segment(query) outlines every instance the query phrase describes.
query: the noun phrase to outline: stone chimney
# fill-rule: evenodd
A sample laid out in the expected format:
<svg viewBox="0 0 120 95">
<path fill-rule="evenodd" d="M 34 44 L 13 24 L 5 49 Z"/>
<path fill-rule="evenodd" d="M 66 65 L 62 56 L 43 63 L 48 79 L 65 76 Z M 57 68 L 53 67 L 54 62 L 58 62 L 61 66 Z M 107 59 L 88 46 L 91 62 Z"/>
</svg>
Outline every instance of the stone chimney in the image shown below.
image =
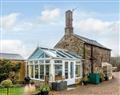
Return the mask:
<svg viewBox="0 0 120 95">
<path fill-rule="evenodd" d="M 72 23 L 73 19 L 72 16 L 72 12 L 73 11 L 70 10 L 66 11 L 65 15 L 65 19 L 66 21 L 65 22 L 66 26 L 65 27 L 65 35 L 68 36 L 72 35 L 73 33 L 73 28 Z"/>
</svg>

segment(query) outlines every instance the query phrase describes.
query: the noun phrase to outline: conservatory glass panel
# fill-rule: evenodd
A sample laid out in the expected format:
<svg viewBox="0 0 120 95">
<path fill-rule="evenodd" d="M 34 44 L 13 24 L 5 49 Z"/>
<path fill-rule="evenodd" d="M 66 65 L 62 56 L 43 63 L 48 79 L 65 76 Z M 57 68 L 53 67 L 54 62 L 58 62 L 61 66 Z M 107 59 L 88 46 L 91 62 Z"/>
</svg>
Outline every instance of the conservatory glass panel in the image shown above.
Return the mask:
<svg viewBox="0 0 120 95">
<path fill-rule="evenodd" d="M 70 64 L 70 77 L 73 78 L 74 76 L 74 63 L 72 61 Z"/>
<path fill-rule="evenodd" d="M 68 79 L 68 62 L 65 62 L 65 79 Z"/>
<path fill-rule="evenodd" d="M 61 80 L 62 78 L 62 65 L 55 65 L 55 80 Z"/>
<path fill-rule="evenodd" d="M 50 60 L 45 60 L 45 63 L 50 63 Z"/>
<path fill-rule="evenodd" d="M 40 79 L 44 79 L 44 65 L 40 65 Z"/>
<path fill-rule="evenodd" d="M 76 77 L 80 77 L 80 65 L 76 65 Z"/>
<path fill-rule="evenodd" d="M 48 78 L 49 80 L 49 77 L 50 65 L 46 65 L 45 68 L 46 70 L 46 74 L 45 74 Z"/>
<path fill-rule="evenodd" d="M 29 74 L 32 79 L 33 77 L 33 65 L 29 65 L 30 67 Z"/>
<path fill-rule="evenodd" d="M 44 60 L 39 60 L 39 63 L 44 63 Z"/>
<path fill-rule="evenodd" d="M 54 63 L 62 63 L 62 60 L 54 60 Z"/>
<path fill-rule="evenodd" d="M 35 78 L 38 78 L 38 65 L 35 65 Z"/>
<path fill-rule="evenodd" d="M 73 58 L 71 56 L 66 53 L 62 51 L 58 51 L 62 53 L 69 58 Z"/>
<path fill-rule="evenodd" d="M 39 63 L 37 62 L 39 61 L 34 61 L 35 64 Z"/>
</svg>

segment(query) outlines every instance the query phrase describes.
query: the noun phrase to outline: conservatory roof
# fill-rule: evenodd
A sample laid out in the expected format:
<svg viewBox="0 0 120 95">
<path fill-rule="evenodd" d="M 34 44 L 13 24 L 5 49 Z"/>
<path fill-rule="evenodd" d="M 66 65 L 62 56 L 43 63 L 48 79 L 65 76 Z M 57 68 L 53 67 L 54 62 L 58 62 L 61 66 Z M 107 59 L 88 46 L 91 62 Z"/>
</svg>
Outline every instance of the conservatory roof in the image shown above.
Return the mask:
<svg viewBox="0 0 120 95">
<path fill-rule="evenodd" d="M 79 59 L 82 57 L 74 53 L 70 52 L 66 50 L 60 49 L 51 49 L 47 48 L 37 47 L 37 48 L 28 59 L 36 59 L 48 57 L 46 58 L 50 57 L 55 58 L 60 58 L 73 59 Z M 42 55 L 43 55 L 43 56 L 42 57 Z M 46 55 L 46 56 L 45 57 L 45 55 Z"/>
</svg>

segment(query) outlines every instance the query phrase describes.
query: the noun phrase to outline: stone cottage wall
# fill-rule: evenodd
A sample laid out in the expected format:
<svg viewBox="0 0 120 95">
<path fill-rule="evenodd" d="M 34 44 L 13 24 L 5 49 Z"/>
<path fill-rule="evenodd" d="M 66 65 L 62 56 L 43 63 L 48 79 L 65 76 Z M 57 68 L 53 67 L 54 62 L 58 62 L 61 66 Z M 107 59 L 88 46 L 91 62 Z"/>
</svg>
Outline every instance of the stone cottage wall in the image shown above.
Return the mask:
<svg viewBox="0 0 120 95">
<path fill-rule="evenodd" d="M 76 37 L 72 35 L 70 36 L 64 36 L 58 44 L 57 42 L 57 46 L 56 44 L 55 48 L 66 49 L 72 52 L 74 52 L 79 55 L 83 57 L 82 58 L 84 59 L 83 63 L 84 61 L 84 73 L 86 74 L 90 72 L 91 72 L 91 59 L 90 61 L 91 57 L 91 45 L 87 44 L 84 44 L 85 42 Z M 110 60 L 110 52 L 109 50 L 94 46 L 92 46 L 93 48 L 93 52 L 92 50 L 93 55 L 92 60 L 93 58 L 93 68 L 94 72 L 99 71 L 99 67 L 101 67 L 101 63 L 104 62 L 109 62 Z"/>
</svg>

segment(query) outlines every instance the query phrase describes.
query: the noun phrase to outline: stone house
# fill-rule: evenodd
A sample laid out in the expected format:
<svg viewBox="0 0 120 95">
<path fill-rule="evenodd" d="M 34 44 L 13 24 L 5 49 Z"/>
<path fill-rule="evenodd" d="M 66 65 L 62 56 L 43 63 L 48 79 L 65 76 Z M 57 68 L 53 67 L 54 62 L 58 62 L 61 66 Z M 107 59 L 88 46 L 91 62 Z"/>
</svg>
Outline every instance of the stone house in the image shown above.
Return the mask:
<svg viewBox="0 0 120 95">
<path fill-rule="evenodd" d="M 99 70 L 102 64 L 102 62 L 106 62 L 110 63 L 111 49 L 107 48 L 99 43 L 97 41 L 93 40 L 80 36 L 76 34 L 74 34 L 72 23 L 73 22 L 73 18 L 72 14 L 73 15 L 71 10 L 67 10 L 65 15 L 66 19 L 65 33 L 61 40 L 56 44 L 54 48 L 67 49 L 67 50 L 75 53 L 82 57 L 84 61 L 83 62 L 83 74 L 87 74 L 91 72 L 99 72 Z"/>
<path fill-rule="evenodd" d="M 0 60 L 6 59 L 4 60 L 9 60 L 13 63 L 15 64 L 20 63 L 20 69 L 18 73 L 17 72 L 18 80 L 19 81 L 23 81 L 25 76 L 25 63 L 26 63 L 24 58 L 19 54 L 7 53 L 0 53 Z"/>
</svg>

